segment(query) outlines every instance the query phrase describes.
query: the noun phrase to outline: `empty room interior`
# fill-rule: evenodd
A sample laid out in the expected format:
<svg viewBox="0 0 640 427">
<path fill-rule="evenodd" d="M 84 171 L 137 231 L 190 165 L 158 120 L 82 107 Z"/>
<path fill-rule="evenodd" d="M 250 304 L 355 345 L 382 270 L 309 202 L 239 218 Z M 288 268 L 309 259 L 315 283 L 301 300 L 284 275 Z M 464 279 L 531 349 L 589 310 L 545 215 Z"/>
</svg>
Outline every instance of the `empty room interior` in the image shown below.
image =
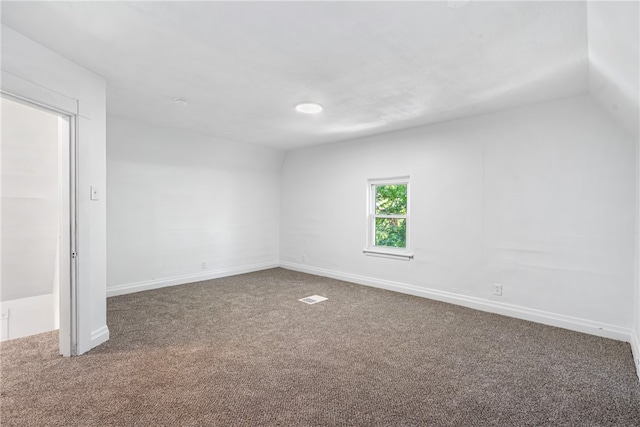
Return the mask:
<svg viewBox="0 0 640 427">
<path fill-rule="evenodd" d="M 503 426 L 546 425 L 640 426 L 640 147 L 640 2 L 628 1 L 223 2 L 209 1 L 27 2 L 1 1 L 1 163 L 0 425 L 82 425 Z"/>
</svg>

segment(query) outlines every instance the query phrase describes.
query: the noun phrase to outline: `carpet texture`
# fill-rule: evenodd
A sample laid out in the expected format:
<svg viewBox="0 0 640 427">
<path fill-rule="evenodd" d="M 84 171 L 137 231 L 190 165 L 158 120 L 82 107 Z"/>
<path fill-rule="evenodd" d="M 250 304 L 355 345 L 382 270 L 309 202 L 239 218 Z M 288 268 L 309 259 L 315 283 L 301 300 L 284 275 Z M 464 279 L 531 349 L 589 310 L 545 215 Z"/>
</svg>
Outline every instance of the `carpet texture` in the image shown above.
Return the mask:
<svg viewBox="0 0 640 427">
<path fill-rule="evenodd" d="M 57 333 L 46 333 L 1 344 L 1 426 L 61 425 L 102 426 L 201 426 L 205 425 L 356 426 L 640 426 L 640 385 L 635 372 L 629 344 L 350 283 L 279 269 L 115 297 L 108 299 L 108 323 L 112 339 L 82 357 L 64 358 L 57 354 Z M 310 306 L 297 299 L 316 294 L 330 298 Z"/>
</svg>

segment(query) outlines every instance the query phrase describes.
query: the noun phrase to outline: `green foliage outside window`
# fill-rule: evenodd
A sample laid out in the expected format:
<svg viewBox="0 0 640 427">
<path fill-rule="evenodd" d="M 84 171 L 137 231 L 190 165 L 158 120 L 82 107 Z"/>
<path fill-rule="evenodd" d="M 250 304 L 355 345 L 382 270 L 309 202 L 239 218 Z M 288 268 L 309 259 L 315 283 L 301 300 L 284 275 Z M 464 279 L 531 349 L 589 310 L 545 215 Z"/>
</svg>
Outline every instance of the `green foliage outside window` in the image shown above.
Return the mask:
<svg viewBox="0 0 640 427">
<path fill-rule="evenodd" d="M 400 185 L 384 185 L 376 186 L 375 215 L 375 245 L 399 248 L 406 248 L 406 218 L 386 217 L 387 216 L 405 216 L 407 213 L 407 184 Z"/>
</svg>

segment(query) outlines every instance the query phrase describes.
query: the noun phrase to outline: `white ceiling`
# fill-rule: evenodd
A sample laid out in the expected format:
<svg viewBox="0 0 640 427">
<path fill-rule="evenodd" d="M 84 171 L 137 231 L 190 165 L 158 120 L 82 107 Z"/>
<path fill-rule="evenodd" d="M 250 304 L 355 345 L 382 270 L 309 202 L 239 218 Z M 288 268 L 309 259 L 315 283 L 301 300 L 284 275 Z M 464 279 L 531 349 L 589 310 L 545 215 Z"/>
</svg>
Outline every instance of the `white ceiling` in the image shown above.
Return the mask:
<svg viewBox="0 0 640 427">
<path fill-rule="evenodd" d="M 450 8 L 444 2 L 23 2 L 2 2 L 2 23 L 106 78 L 108 113 L 168 127 L 178 128 L 227 139 L 286 149 L 338 141 L 589 92 L 586 3 L 582 2 L 472 2 L 461 8 Z M 297 114 L 293 106 L 302 101 L 318 101 L 326 110 L 316 115 Z M 172 101 L 176 96 L 190 99 L 190 105 L 180 108 Z"/>
</svg>

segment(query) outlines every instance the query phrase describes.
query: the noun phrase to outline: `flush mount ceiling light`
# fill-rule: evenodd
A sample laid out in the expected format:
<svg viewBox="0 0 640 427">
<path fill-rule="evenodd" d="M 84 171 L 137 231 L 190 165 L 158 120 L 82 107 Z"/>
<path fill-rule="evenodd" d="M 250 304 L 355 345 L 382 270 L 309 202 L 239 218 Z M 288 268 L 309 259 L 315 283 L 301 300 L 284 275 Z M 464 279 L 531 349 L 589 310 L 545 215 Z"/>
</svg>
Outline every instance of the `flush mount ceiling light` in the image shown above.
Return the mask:
<svg viewBox="0 0 640 427">
<path fill-rule="evenodd" d="M 324 108 L 319 104 L 311 102 L 307 102 L 303 103 L 297 104 L 295 108 L 297 112 L 308 114 L 313 114 L 321 112 Z"/>
<path fill-rule="evenodd" d="M 178 106 L 183 107 L 187 106 L 189 102 L 188 99 L 182 98 L 174 98 L 174 101 Z"/>
</svg>

